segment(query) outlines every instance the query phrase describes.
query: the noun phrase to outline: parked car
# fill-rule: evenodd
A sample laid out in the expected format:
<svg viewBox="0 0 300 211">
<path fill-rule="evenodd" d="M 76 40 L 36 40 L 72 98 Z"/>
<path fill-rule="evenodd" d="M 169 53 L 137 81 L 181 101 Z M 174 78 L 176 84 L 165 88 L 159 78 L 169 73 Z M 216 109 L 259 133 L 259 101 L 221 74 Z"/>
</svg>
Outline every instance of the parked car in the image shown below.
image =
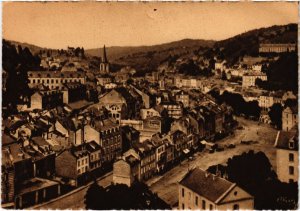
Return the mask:
<svg viewBox="0 0 300 211">
<path fill-rule="evenodd" d="M 215 151 L 215 149 L 211 149 L 210 148 L 209 153 L 214 153 Z"/>
<path fill-rule="evenodd" d="M 235 144 L 230 144 L 229 143 L 228 148 L 235 148 L 236 147 Z"/>
<path fill-rule="evenodd" d="M 222 147 L 218 147 L 216 150 L 217 152 L 224 151 L 224 148 Z"/>
</svg>

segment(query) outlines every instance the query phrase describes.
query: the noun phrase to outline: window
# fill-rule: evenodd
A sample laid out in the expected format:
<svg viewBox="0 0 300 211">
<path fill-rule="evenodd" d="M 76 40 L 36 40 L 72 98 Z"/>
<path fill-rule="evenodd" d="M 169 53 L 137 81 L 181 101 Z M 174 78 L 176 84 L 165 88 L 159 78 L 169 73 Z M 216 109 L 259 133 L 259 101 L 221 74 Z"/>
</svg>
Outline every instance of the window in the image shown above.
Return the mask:
<svg viewBox="0 0 300 211">
<path fill-rule="evenodd" d="M 198 196 L 196 196 L 195 199 L 195 205 L 198 206 Z"/>
<path fill-rule="evenodd" d="M 51 83 L 54 83 L 54 81 L 55 80 L 51 79 Z"/>
<path fill-rule="evenodd" d="M 294 175 L 294 167 L 293 166 L 289 166 L 289 173 L 290 175 Z"/>
<path fill-rule="evenodd" d="M 234 204 L 233 209 L 234 210 L 239 210 L 239 205 L 238 204 Z"/>
<path fill-rule="evenodd" d="M 184 197 L 184 188 L 182 188 L 182 197 Z"/>
<path fill-rule="evenodd" d="M 206 209 L 206 201 L 204 200 L 202 200 L 202 209 Z"/>
<path fill-rule="evenodd" d="M 184 211 L 185 208 L 184 203 L 182 203 L 182 208 Z"/>
<path fill-rule="evenodd" d="M 77 164 L 78 168 L 80 165 L 80 161 L 78 161 Z"/>
<path fill-rule="evenodd" d="M 191 192 L 189 192 L 189 200 L 191 200 Z"/>
<path fill-rule="evenodd" d="M 289 143 L 289 148 L 292 149 L 294 148 L 294 140 L 290 140 Z"/>
<path fill-rule="evenodd" d="M 35 79 L 33 79 L 33 83 L 35 83 Z"/>
<path fill-rule="evenodd" d="M 78 170 L 78 174 L 82 173 L 81 172 L 79 168 Z"/>
<path fill-rule="evenodd" d="M 294 161 L 294 154 L 293 153 L 289 153 L 289 161 L 292 162 Z"/>
<path fill-rule="evenodd" d="M 211 203 L 209 206 L 209 210 L 213 210 L 213 205 Z"/>
</svg>

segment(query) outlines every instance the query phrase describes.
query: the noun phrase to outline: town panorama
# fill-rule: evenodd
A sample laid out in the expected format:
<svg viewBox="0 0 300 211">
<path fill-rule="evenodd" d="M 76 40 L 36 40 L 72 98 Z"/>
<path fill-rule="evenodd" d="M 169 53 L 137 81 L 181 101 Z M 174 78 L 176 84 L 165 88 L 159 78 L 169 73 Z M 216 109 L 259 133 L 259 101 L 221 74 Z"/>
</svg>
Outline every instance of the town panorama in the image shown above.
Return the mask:
<svg viewBox="0 0 300 211">
<path fill-rule="evenodd" d="M 106 3 L 63 3 L 74 5 L 70 7 L 57 3 L 6 3 L 3 8 L 2 71 L 2 120 L 1 207 L 5 209 L 41 209 L 144 210 L 158 209 L 163 210 L 285 210 L 298 208 L 298 30 L 297 21 L 279 22 L 280 18 L 286 18 L 284 11 L 288 3 L 247 3 L 243 7 L 245 17 L 237 18 L 232 27 L 222 29 L 225 34 L 232 31 L 233 35 L 222 38 L 212 36 L 203 40 L 201 36 L 191 39 L 192 35 L 180 39 L 177 29 L 207 33 L 217 30 L 222 24 L 205 27 L 205 18 L 200 22 L 190 24 L 179 20 L 172 34 L 173 40 L 163 41 L 167 33 L 156 31 L 156 26 L 166 21 L 165 30 L 172 32 L 166 14 L 173 17 L 183 15 L 182 20 L 189 17 L 206 16 L 205 9 L 198 13 L 184 9 L 188 3 L 180 5 L 174 2 L 168 6 L 175 12 L 164 14 L 164 5 L 137 3 L 134 7 L 140 7 L 141 15 L 149 16 L 153 24 L 146 21 L 141 24 L 137 11 L 122 17 L 123 10 L 112 14 L 119 3 L 112 4 L 108 9 L 103 9 Z M 123 43 L 122 36 L 140 28 L 144 31 L 132 46 Z M 121 36 L 104 34 L 115 28 L 109 24 L 125 22 L 131 23 L 130 31 L 122 30 L 123 25 L 119 24 Z M 247 18 L 254 19 L 263 14 L 267 16 L 258 21 L 271 20 L 269 24 L 247 28 Z M 154 33 L 161 33 L 161 44 L 143 44 L 143 39 L 157 37 Z M 277 14 L 275 9 L 270 17 L 258 10 L 265 5 L 269 8 L 280 8 L 283 12 Z M 226 25 L 235 12 L 227 13 L 219 21 Z M 66 19 L 53 23 L 62 10 Z M 193 3 L 192 8 L 205 7 L 210 3 Z M 45 33 L 32 42 L 26 41 L 38 33 Z M 225 8 L 236 7 L 243 3 L 220 5 Z M 234 32 L 234 26 L 245 26 L 246 30 Z M 53 47 L 56 41 L 64 40 L 64 45 Z M 101 16 L 103 26 L 93 23 Z M 119 45 L 110 44 L 116 36 L 119 40 Z M 33 21 L 21 24 L 28 16 Z M 93 39 L 88 39 L 89 33 L 95 33 Z M 73 31 L 71 36 L 66 36 L 71 27 Z M 96 25 L 99 30 L 87 30 Z M 217 11 L 213 6 L 212 1 L 210 11 Z M 45 21 L 35 25 L 37 19 Z M 87 24 L 83 36 L 79 35 Z M 94 47 L 82 44 L 90 42 Z M 56 32 L 61 37 L 55 40 Z M 47 12 L 56 5 L 57 9 Z M 82 19 L 93 16 L 89 21 Z M 253 4 L 258 8 L 252 11 Z M 130 8 L 130 3 L 123 3 Z M 221 37 L 221 32 L 214 32 Z M 152 26 L 153 32 L 149 37 Z"/>
</svg>

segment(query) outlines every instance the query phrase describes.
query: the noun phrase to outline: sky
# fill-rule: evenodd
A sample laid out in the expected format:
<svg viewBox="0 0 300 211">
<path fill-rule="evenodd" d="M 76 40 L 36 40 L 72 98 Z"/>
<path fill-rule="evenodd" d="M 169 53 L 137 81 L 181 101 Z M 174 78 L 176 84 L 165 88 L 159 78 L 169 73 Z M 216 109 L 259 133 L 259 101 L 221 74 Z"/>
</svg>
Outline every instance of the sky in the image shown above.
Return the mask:
<svg viewBox="0 0 300 211">
<path fill-rule="evenodd" d="M 7 2 L 2 5 L 3 13 L 2 31 L 4 39 L 30 43 L 41 47 L 56 48 L 66 48 L 67 46 L 82 47 L 86 49 L 101 47 L 105 44 L 107 46 L 134 46 L 159 44 L 188 38 L 195 39 L 221 40 L 257 28 L 266 27 L 274 25 L 281 25 L 298 22 L 298 2 L 187 2 L 183 3 L 175 2 L 149 2 L 145 3 L 131 2 L 21 2 Z"/>
</svg>

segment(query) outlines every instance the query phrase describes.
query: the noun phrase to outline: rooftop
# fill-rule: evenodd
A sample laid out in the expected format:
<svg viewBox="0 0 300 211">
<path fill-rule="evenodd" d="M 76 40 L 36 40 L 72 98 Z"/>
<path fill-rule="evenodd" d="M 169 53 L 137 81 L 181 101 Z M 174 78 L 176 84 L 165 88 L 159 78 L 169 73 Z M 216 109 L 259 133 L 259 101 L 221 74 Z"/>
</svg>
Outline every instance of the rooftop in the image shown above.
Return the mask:
<svg viewBox="0 0 300 211">
<path fill-rule="evenodd" d="M 199 168 L 195 168 L 195 169 L 189 171 L 180 182 L 180 184 L 184 186 L 211 201 L 216 203 L 230 190 L 236 186 L 236 184 L 219 177 L 212 174 L 210 174 L 204 171 Z"/>
</svg>

